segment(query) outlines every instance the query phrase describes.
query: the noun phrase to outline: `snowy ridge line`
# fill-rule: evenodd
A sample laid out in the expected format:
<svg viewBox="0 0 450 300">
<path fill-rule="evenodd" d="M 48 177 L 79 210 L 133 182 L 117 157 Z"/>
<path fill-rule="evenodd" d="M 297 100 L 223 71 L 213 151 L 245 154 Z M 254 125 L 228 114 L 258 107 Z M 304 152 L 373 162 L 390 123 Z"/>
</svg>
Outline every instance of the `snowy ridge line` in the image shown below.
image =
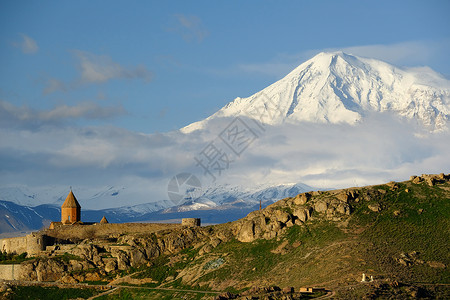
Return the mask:
<svg viewBox="0 0 450 300">
<path fill-rule="evenodd" d="M 248 98 L 237 98 L 206 119 L 189 125 L 180 130 L 184 133 L 188 133 L 205 128 L 209 122 L 217 118 L 243 116 L 254 118 L 254 115 L 248 113 L 248 107 L 256 107 L 263 110 L 270 106 L 270 102 L 276 102 L 282 113 L 274 118 L 268 118 L 261 121 L 271 125 L 278 125 L 285 122 L 296 124 L 300 122 L 329 123 L 336 124 L 341 123 L 356 124 L 364 118 L 366 113 L 371 111 L 380 112 L 391 111 L 407 119 L 415 119 L 430 131 L 446 130 L 450 112 L 450 81 L 440 75 L 429 68 L 418 68 L 402 69 L 378 60 L 358 57 L 339 52 L 321 53 L 297 67 L 285 77 Z"/>
</svg>

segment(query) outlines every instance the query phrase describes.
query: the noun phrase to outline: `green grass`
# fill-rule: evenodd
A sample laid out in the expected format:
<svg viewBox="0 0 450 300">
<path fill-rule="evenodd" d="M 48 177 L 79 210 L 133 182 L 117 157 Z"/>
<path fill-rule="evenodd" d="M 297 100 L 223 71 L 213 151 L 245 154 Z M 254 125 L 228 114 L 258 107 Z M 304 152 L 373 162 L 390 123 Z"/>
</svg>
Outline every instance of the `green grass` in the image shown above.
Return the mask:
<svg viewBox="0 0 450 300">
<path fill-rule="evenodd" d="M 429 282 L 449 283 L 450 274 L 448 268 L 442 269 L 431 268 L 425 263 L 429 261 L 437 261 L 449 265 L 450 246 L 448 242 L 450 238 L 450 202 L 443 190 L 436 186 L 431 187 L 424 183 L 418 185 L 412 184 L 399 184 L 399 188 L 393 191 L 389 190 L 381 197 L 372 201 L 359 203 L 353 215 L 353 225 L 360 224 L 368 227 L 361 236 L 361 240 L 371 244 L 366 257 L 373 267 L 377 268 L 381 271 L 392 273 L 399 278 L 406 280 Z M 414 251 L 418 252 L 417 258 L 425 262 L 424 264 L 419 263 L 409 267 L 401 267 L 394 259 L 402 253 L 408 253 Z M 384 209 L 380 212 L 372 212 L 367 209 L 367 203 L 376 202 L 381 204 Z M 394 212 L 400 212 L 398 216 L 394 216 Z"/>
<path fill-rule="evenodd" d="M 181 278 L 178 279 L 173 281 L 167 284 L 162 285 L 162 287 L 167 288 L 171 288 L 183 290 L 202 291 L 211 291 L 211 290 L 208 286 L 192 285 L 187 285 L 183 284 Z"/>
<path fill-rule="evenodd" d="M 132 278 L 142 279 L 145 278 L 150 278 L 160 283 L 164 281 L 168 276 L 176 276 L 176 270 L 172 267 L 167 265 L 169 258 L 165 256 L 160 256 L 152 261 L 153 265 L 145 269 L 139 273 L 132 276 Z"/>
<path fill-rule="evenodd" d="M 298 241 L 302 243 L 306 247 L 322 247 L 334 241 L 345 237 L 345 235 L 333 222 L 324 220 L 317 220 L 308 223 L 304 226 L 293 226 L 287 230 L 286 237 L 289 241 L 291 243 Z"/>
<path fill-rule="evenodd" d="M 140 289 L 134 289 L 120 288 L 119 290 L 110 294 L 99 297 L 95 299 L 104 300 L 117 300 L 146 299 L 165 300 L 180 299 L 197 300 L 206 299 L 210 299 L 216 294 L 209 294 L 193 292 L 177 291 L 158 290 Z"/>
<path fill-rule="evenodd" d="M 194 260 L 197 255 L 199 250 L 192 247 L 188 248 L 184 249 L 179 253 L 181 260 L 173 264 L 169 264 L 169 258 L 166 256 L 160 256 L 152 260 L 153 264 L 149 267 L 142 267 L 140 272 L 132 276 L 132 278 L 142 279 L 147 278 L 151 278 L 158 283 L 147 283 L 142 286 L 146 286 L 153 287 L 158 286 L 164 282 L 167 278 L 171 276 L 175 278 L 178 274 L 178 270 L 185 268 L 188 264 Z"/>
<path fill-rule="evenodd" d="M 21 262 L 33 259 L 34 258 L 27 258 L 27 254 L 26 252 L 19 254 L 3 252 L 0 252 L 0 264 L 20 264 Z"/>
<path fill-rule="evenodd" d="M 28 286 L 18 286 L 13 288 L 13 293 L 10 299 L 15 300 L 40 300 L 44 299 L 49 300 L 61 300 L 70 299 L 81 298 L 85 299 L 90 297 L 99 293 L 99 292 L 94 289 L 90 289 L 88 288 L 84 289 L 66 288 L 50 287 Z"/>
<path fill-rule="evenodd" d="M 83 281 L 83 283 L 85 283 L 89 285 L 104 285 L 108 283 L 107 281 Z"/>
<path fill-rule="evenodd" d="M 56 258 L 67 263 L 71 260 L 83 261 L 84 260 L 80 257 L 66 252 L 62 255 L 57 256 L 54 258 Z"/>
<path fill-rule="evenodd" d="M 293 226 L 287 229 L 285 234 L 280 237 L 280 241 L 276 238 L 269 240 L 260 239 L 249 243 L 245 243 L 234 240 L 220 245 L 212 252 L 215 254 L 222 254 L 224 258 L 225 262 L 221 267 L 206 274 L 200 278 L 199 282 L 204 282 L 213 281 L 218 282 L 229 279 L 235 279 L 241 281 L 251 281 L 260 278 L 266 278 L 267 274 L 271 274 L 275 267 L 288 261 L 297 259 L 296 257 L 307 248 L 319 247 L 323 247 L 344 236 L 344 233 L 332 223 L 327 221 L 316 221 L 307 226 Z M 286 240 L 288 241 L 287 250 L 284 255 L 271 252 Z M 300 246 L 296 248 L 291 247 L 294 242 L 300 242 Z"/>
</svg>

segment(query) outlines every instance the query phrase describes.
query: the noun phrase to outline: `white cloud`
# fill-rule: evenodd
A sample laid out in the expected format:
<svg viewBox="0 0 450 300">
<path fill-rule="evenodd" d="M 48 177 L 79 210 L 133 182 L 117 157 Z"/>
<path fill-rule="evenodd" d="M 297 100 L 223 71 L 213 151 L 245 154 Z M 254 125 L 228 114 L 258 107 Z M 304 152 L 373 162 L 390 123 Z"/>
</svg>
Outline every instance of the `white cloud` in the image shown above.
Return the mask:
<svg viewBox="0 0 450 300">
<path fill-rule="evenodd" d="M 372 114 L 357 126 L 303 123 L 297 126 L 285 124 L 283 128 L 279 127 L 269 128 L 238 157 L 231 157 L 233 162 L 218 178 L 218 183 L 237 185 L 273 185 L 302 182 L 314 187 L 346 187 L 381 183 L 393 180 L 406 180 L 413 174 L 449 172 L 450 166 L 448 155 L 450 139 L 449 132 L 418 135 L 413 134 L 419 129 L 411 124 L 386 114 Z M 141 189 L 144 184 L 147 191 L 139 196 L 119 205 L 130 205 L 161 200 L 171 177 L 182 172 L 190 172 L 197 176 L 205 189 L 213 182 L 193 160 L 210 142 L 214 141 L 230 120 L 217 120 L 218 124 L 212 123 L 204 133 L 197 132 L 187 135 L 176 132 L 148 135 L 112 127 L 93 127 L 77 128 L 62 126 L 46 126 L 30 130 L 10 126 L 8 121 L 0 127 L 0 182 L 11 184 L 45 185 L 58 184 L 81 186 L 91 190 L 106 186 L 125 186 L 129 188 L 140 188 L 133 183 L 139 182 Z M 67 118 L 90 117 L 85 106 L 69 108 L 59 107 L 46 112 L 38 112 L 22 108 L 16 108 L 26 120 L 40 119 L 52 121 Z"/>
<path fill-rule="evenodd" d="M 59 80 L 54 78 L 49 78 L 46 83 L 46 87 L 44 88 L 43 93 L 45 95 L 50 94 L 56 91 L 67 91 L 68 89 L 65 83 Z"/>
<path fill-rule="evenodd" d="M 142 79 L 147 82 L 151 81 L 152 74 L 143 66 L 139 66 L 132 68 L 126 68 L 115 62 L 107 55 L 97 55 L 83 51 L 78 50 L 74 52 L 79 61 L 79 67 L 81 74 L 80 74 L 82 82 L 87 83 L 100 83 L 108 81 L 112 79 Z"/>
<path fill-rule="evenodd" d="M 285 125 L 278 127 L 269 128 L 239 157 L 232 156 L 229 170 L 224 170 L 218 179 L 220 183 L 235 184 L 273 185 L 299 182 L 322 188 L 359 186 L 387 182 L 393 180 L 407 180 L 410 175 L 425 173 L 440 173 L 450 169 L 450 161 L 447 153 L 450 146 L 450 132 L 430 134 L 423 131 L 421 135 L 415 134 L 422 130 L 412 121 L 401 120 L 388 114 L 373 113 L 367 116 L 362 123 L 355 126 L 344 124 L 340 125 L 303 123 L 299 125 Z M 231 120 L 225 120 L 225 123 L 208 123 L 209 141 L 215 141 L 214 131 L 218 135 Z M 202 179 L 203 186 L 212 179 L 205 175 Z M 198 177 L 202 176 L 202 169 L 197 166 Z M 224 145 L 221 150 L 228 150 Z"/>
<path fill-rule="evenodd" d="M 279 78 L 285 75 L 302 63 L 320 52 L 327 52 L 340 51 L 359 56 L 382 60 L 397 66 L 422 66 L 426 65 L 439 70 L 443 60 L 447 65 L 446 70 L 440 72 L 450 75 L 450 61 L 448 55 L 450 51 L 450 39 L 444 39 L 436 41 L 409 41 L 398 43 L 385 45 L 381 44 L 367 45 L 360 45 L 338 48 L 313 49 L 294 54 L 279 54 L 268 62 L 239 64 L 234 68 L 238 71 L 241 71 L 253 74 L 257 74 Z"/>
<path fill-rule="evenodd" d="M 419 65 L 426 64 L 433 56 L 437 50 L 438 44 L 432 42 L 418 41 L 410 41 L 387 45 L 370 45 L 347 47 L 342 49 L 332 48 L 330 51 L 338 50 L 359 56 L 360 56 L 378 59 L 394 64 L 400 65 L 412 65 L 410 64 Z"/>
<path fill-rule="evenodd" d="M 87 52 L 86 51 L 74 50 L 73 53 L 77 59 L 77 68 L 79 71 L 79 78 L 73 80 L 69 82 L 64 82 L 56 78 L 50 78 L 46 80 L 43 94 L 47 95 L 57 91 L 61 91 L 65 92 L 79 88 L 87 84 L 104 83 L 116 79 L 140 79 L 147 83 L 151 81 L 153 74 L 146 67 L 141 65 L 133 67 L 125 67 L 118 63 L 112 60 L 112 58 L 106 55 L 98 55 Z"/>
<path fill-rule="evenodd" d="M 104 107 L 92 102 L 83 102 L 73 106 L 63 105 L 57 106 L 50 110 L 45 111 L 33 109 L 27 106 L 18 107 L 8 102 L 0 100 L 0 127 L 7 128 L 23 128 L 36 129 L 45 125 L 54 125 L 65 124 L 71 121 L 79 119 L 86 119 L 90 120 L 107 119 L 126 114 L 125 109 L 121 106 L 114 106 Z"/>
<path fill-rule="evenodd" d="M 39 48 L 36 41 L 30 37 L 24 34 L 21 34 L 22 40 L 19 42 L 15 42 L 12 44 L 16 47 L 20 48 L 21 51 L 26 54 L 32 54 L 36 53 L 39 49 Z"/>
<path fill-rule="evenodd" d="M 177 24 L 167 30 L 172 31 L 180 35 L 184 40 L 188 42 L 195 41 L 200 42 L 209 35 L 209 33 L 202 23 L 201 19 L 197 16 L 191 15 L 176 14 L 174 16 Z"/>
</svg>

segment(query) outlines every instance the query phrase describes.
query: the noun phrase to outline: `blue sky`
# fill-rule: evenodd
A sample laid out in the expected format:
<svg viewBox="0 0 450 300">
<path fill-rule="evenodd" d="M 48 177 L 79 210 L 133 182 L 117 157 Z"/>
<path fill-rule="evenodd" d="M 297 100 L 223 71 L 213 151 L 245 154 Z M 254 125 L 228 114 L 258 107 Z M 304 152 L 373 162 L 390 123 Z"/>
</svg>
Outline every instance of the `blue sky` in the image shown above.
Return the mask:
<svg viewBox="0 0 450 300">
<path fill-rule="evenodd" d="M 401 67 L 428 66 L 450 79 L 450 1 L 334 1 L 88 1 L 18 1 L 2 0 L 0 4 L 0 199 L 10 199 L 4 188 L 24 187 L 30 191 L 24 198 L 38 200 L 26 196 L 40 192 L 42 201 L 51 201 L 48 195 L 65 196 L 71 185 L 80 201 L 112 188 L 122 191 L 113 203 L 92 201 L 87 207 L 102 207 L 138 204 L 167 199 L 167 184 L 173 176 L 182 172 L 193 172 L 207 187 L 211 182 L 195 164 L 194 158 L 215 136 L 213 130 L 198 134 L 184 135 L 176 130 L 209 116 L 237 97 L 248 97 L 280 79 L 297 66 L 322 51 L 342 51 L 356 55 L 380 59 Z M 307 126 L 300 132 L 307 143 L 293 131 L 280 143 L 277 129 L 255 143 L 221 179 L 226 184 L 279 184 L 300 182 L 323 188 L 381 183 L 387 180 L 407 179 L 410 174 L 448 171 L 448 135 L 417 138 L 408 125 L 376 119 L 355 127 Z"/>
<path fill-rule="evenodd" d="M 210 115 L 236 97 L 247 97 L 277 80 L 299 64 L 321 51 L 342 50 L 358 55 L 379 58 L 399 66 L 429 66 L 450 79 L 450 1 L 11 1 L 5 0 L 0 3 L 0 99 L 3 109 L 16 114 L 16 120 L 29 121 L 28 126 L 38 126 L 48 123 L 82 127 L 90 125 L 113 126 L 143 133 L 164 132 L 180 128 Z"/>
</svg>

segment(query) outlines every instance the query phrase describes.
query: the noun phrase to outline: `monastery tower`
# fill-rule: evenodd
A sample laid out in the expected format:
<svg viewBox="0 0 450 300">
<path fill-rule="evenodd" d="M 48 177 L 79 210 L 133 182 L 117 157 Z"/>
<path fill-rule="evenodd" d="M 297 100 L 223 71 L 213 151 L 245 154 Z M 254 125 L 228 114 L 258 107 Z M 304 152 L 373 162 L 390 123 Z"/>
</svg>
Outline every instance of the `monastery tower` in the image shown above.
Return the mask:
<svg viewBox="0 0 450 300">
<path fill-rule="evenodd" d="M 62 224 L 72 224 L 81 220 L 81 207 L 76 198 L 71 190 L 67 197 L 66 198 L 61 208 L 61 220 Z"/>
</svg>

